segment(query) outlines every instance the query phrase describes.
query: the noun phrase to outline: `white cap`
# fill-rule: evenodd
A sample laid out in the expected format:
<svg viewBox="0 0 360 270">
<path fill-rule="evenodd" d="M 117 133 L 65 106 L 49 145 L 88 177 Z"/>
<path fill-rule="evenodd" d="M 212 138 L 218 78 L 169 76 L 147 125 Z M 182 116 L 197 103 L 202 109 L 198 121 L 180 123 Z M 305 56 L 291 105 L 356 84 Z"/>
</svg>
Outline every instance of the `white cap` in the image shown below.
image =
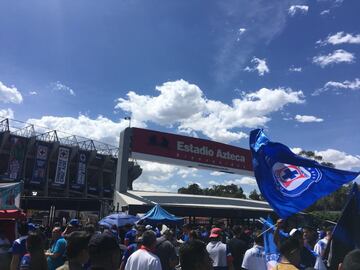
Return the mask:
<svg viewBox="0 0 360 270">
<path fill-rule="evenodd" d="M 147 230 L 151 230 L 152 228 L 152 226 L 150 225 L 146 225 L 145 228 Z"/>
</svg>

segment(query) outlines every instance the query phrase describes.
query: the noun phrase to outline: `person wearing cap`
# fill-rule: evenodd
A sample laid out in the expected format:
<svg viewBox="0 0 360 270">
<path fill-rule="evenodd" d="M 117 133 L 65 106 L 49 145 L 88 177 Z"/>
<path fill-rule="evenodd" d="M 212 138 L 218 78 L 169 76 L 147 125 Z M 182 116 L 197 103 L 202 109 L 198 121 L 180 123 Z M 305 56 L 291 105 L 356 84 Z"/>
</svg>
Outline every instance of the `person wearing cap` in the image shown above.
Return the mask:
<svg viewBox="0 0 360 270">
<path fill-rule="evenodd" d="M 211 259 L 213 260 L 213 264 L 214 270 L 222 270 L 233 269 L 233 262 L 232 264 L 233 259 L 231 254 L 227 247 L 228 246 L 220 241 L 221 237 L 221 232 L 223 231 L 219 228 L 213 228 L 210 233 L 210 241 L 206 247 L 207 250 L 210 255 Z"/>
<path fill-rule="evenodd" d="M 52 237 L 53 243 L 49 251 L 44 254 L 47 256 L 48 269 L 50 270 L 54 270 L 59 267 L 63 265 L 65 261 L 64 258 L 67 243 L 63 236 L 62 235 L 61 228 L 59 227 L 55 227 L 52 231 Z"/>
<path fill-rule="evenodd" d="M 249 270 L 265 270 L 268 268 L 267 267 L 264 248 L 263 237 L 258 233 L 254 240 L 254 246 L 246 251 L 243 258 L 242 265 L 242 269 Z"/>
<path fill-rule="evenodd" d="M 26 240 L 28 236 L 28 224 L 24 222 L 21 222 L 17 227 L 20 237 L 13 242 L 12 249 L 12 257 L 10 266 L 10 270 L 17 270 L 19 266 L 21 258 L 25 255 L 26 251 Z"/>
<path fill-rule="evenodd" d="M 129 224 L 127 224 L 123 227 L 125 227 L 126 231 L 124 239 L 124 245 L 127 246 L 135 242 L 136 236 L 137 231 L 133 228 L 133 225 Z"/>
<path fill-rule="evenodd" d="M 66 237 L 67 243 L 66 250 L 66 254 L 68 261 L 66 261 L 64 265 L 57 268 L 56 270 L 83 270 L 83 265 L 88 262 L 89 258 L 88 248 L 88 244 L 90 239 L 90 235 L 85 232 L 81 231 L 76 231 L 71 233 Z"/>
<path fill-rule="evenodd" d="M 120 270 L 124 270 L 128 259 L 131 255 L 141 247 L 142 239 L 142 230 L 137 230 L 137 233 L 135 243 L 131 244 L 128 245 L 124 253 L 121 261 Z"/>
<path fill-rule="evenodd" d="M 80 224 L 78 219 L 71 219 L 66 228 L 62 234 L 63 237 L 64 235 L 64 237 L 75 231 L 79 229 Z"/>
<path fill-rule="evenodd" d="M 142 240 L 142 244 L 140 248 L 129 257 L 124 270 L 162 270 L 161 264 L 160 260 L 158 256 L 154 254 L 154 252 L 156 245 L 156 236 L 155 232 L 151 230 L 148 230 L 143 233 Z"/>
<path fill-rule="evenodd" d="M 316 253 L 324 259 L 325 251 L 328 244 L 332 237 L 332 233 L 333 229 L 334 228 L 330 227 L 325 230 L 326 233 L 325 237 L 324 237 L 317 242 L 314 247 L 314 252 Z"/>
<path fill-rule="evenodd" d="M 94 234 L 91 238 L 89 242 L 88 248 L 91 264 L 90 270 L 116 270 L 119 268 L 121 257 L 120 249 L 118 244 L 115 238 L 112 234 L 108 233 L 102 233 L 100 234 Z"/>
</svg>

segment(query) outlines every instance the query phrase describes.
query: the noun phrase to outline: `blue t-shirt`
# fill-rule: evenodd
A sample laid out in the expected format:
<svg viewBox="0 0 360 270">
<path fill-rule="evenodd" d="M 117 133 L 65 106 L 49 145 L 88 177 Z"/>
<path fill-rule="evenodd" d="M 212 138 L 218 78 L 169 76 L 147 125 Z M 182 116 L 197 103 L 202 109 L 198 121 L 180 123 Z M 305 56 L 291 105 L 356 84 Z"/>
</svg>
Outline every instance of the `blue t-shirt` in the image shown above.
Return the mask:
<svg viewBox="0 0 360 270">
<path fill-rule="evenodd" d="M 137 231 L 134 229 L 129 230 L 127 233 L 126 231 L 125 237 L 125 241 L 127 241 L 129 245 L 130 244 L 131 244 L 135 242 L 136 236 Z"/>
<path fill-rule="evenodd" d="M 138 249 L 138 244 L 136 243 L 134 243 L 129 245 L 124 253 L 122 260 L 124 262 L 124 266 L 125 265 L 129 257 Z"/>
<path fill-rule="evenodd" d="M 58 257 L 54 259 L 50 257 L 47 258 L 47 261 L 49 270 L 56 270 L 56 268 L 61 266 L 64 264 L 65 260 L 64 261 L 64 256 L 66 249 L 67 242 L 66 241 L 63 237 L 60 237 L 52 246 L 50 250 L 51 253 L 58 253 L 62 254 Z"/>
<path fill-rule="evenodd" d="M 30 266 L 31 258 L 30 254 L 25 254 L 22 258 L 20 262 L 20 270 L 26 270 L 30 269 Z"/>
<path fill-rule="evenodd" d="M 25 255 L 26 251 L 26 242 L 27 236 L 22 236 L 14 241 L 12 247 L 12 254 L 15 255 L 19 255 L 19 259 L 20 259 Z"/>
</svg>

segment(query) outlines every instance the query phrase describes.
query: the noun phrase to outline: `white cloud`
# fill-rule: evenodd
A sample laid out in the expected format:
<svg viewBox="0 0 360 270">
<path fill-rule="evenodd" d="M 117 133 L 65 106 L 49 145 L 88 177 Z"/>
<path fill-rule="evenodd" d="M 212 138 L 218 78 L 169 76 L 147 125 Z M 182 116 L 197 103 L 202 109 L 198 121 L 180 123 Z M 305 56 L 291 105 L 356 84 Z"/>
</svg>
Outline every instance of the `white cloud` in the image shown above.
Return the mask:
<svg viewBox="0 0 360 270">
<path fill-rule="evenodd" d="M 295 148 L 291 148 L 291 151 L 296 154 L 299 154 L 302 150 L 302 148 L 294 147 Z"/>
<path fill-rule="evenodd" d="M 18 104 L 22 103 L 23 99 L 22 95 L 21 94 L 15 86 L 9 87 L 0 81 L 0 102 L 7 103 L 13 103 Z"/>
<path fill-rule="evenodd" d="M 302 92 L 284 88 L 272 89 L 263 88 L 253 93 L 249 93 L 238 99 L 233 99 L 231 105 L 226 104 L 219 101 L 211 100 L 207 99 L 200 88 L 183 80 L 177 80 L 179 81 L 167 82 L 155 89 L 161 93 L 157 96 L 151 96 L 139 95 L 132 91 L 127 94 L 127 99 L 119 98 L 116 107 L 130 113 L 132 118 L 144 123 L 149 122 L 167 126 L 172 126 L 177 125 L 179 131 L 187 133 L 200 132 L 209 138 L 227 143 L 227 142 L 239 140 L 243 138 L 247 138 L 248 135 L 235 129 L 246 127 L 251 128 L 263 126 L 270 120 L 269 114 L 280 110 L 285 106 L 292 103 L 299 104 L 304 102 Z"/>
<path fill-rule="evenodd" d="M 165 186 L 160 184 L 148 182 L 144 182 L 136 180 L 133 184 L 133 189 L 136 190 L 146 191 L 159 192 L 177 192 L 177 188 L 178 189 L 176 185 Z"/>
<path fill-rule="evenodd" d="M 323 122 L 323 119 L 322 118 L 318 118 L 314 116 L 306 115 L 296 115 L 295 118 L 298 122 L 304 123 L 315 122 Z"/>
<path fill-rule="evenodd" d="M 293 66 L 289 68 L 289 71 L 294 72 L 302 72 L 302 67 L 293 67 Z"/>
<path fill-rule="evenodd" d="M 323 10 L 320 14 L 320 15 L 324 16 L 329 14 L 330 12 L 330 11 L 328 8 L 327 10 Z"/>
<path fill-rule="evenodd" d="M 70 87 L 65 85 L 59 81 L 58 81 L 56 82 L 55 82 L 51 84 L 53 88 L 54 89 L 52 90 L 65 92 L 73 96 L 75 96 L 75 91 L 71 88 Z"/>
<path fill-rule="evenodd" d="M 36 95 L 39 94 L 35 91 L 31 91 L 30 90 L 29 95 Z"/>
<path fill-rule="evenodd" d="M 246 30 L 246 28 L 239 28 L 238 32 L 239 34 L 243 34 Z"/>
<path fill-rule="evenodd" d="M 257 184 L 255 178 L 251 177 L 248 177 L 246 176 L 239 179 L 230 180 L 226 180 L 224 184 L 227 185 L 233 184 L 238 185 L 248 185 L 257 186 Z"/>
<path fill-rule="evenodd" d="M 221 176 L 226 174 L 227 173 L 216 171 L 214 171 L 210 173 L 210 175 L 215 176 Z"/>
<path fill-rule="evenodd" d="M 338 150 L 332 149 L 326 149 L 328 150 L 320 151 L 315 151 L 315 154 L 323 157 L 323 161 L 330 162 L 334 164 L 335 164 L 336 168 L 346 170 L 353 170 L 357 169 L 357 171 L 360 167 L 360 156 L 354 156 Z"/>
<path fill-rule="evenodd" d="M 313 58 L 313 63 L 317 64 L 323 68 L 327 66 L 327 65 L 341 63 L 352 63 L 355 61 L 355 57 L 354 54 L 353 54 L 341 49 L 337 50 L 336 50 L 332 53 L 327 54 L 329 55 L 320 55 Z"/>
<path fill-rule="evenodd" d="M 316 42 L 317 44 L 324 45 L 330 44 L 334 45 L 345 44 L 343 43 L 354 44 L 360 44 L 360 34 L 355 35 L 348 33 L 343 32 L 339 32 L 333 35 L 330 35 L 323 41 L 320 40 Z"/>
<path fill-rule="evenodd" d="M 259 75 L 259 76 L 263 76 L 265 73 L 269 73 L 270 71 L 267 65 L 266 60 L 267 59 L 261 59 L 254 57 L 253 58 L 251 61 L 254 65 L 253 69 L 248 66 L 244 68 L 245 71 L 250 71 L 248 72 L 257 71 Z"/>
<path fill-rule="evenodd" d="M 12 109 L 8 108 L 9 109 L 1 109 L 0 112 L 0 118 L 9 118 L 13 119 L 14 117 L 14 113 Z"/>
<path fill-rule="evenodd" d="M 35 126 L 45 127 L 51 130 L 59 130 L 71 134 L 93 139 L 113 145 L 118 146 L 119 135 L 122 130 L 128 126 L 128 122 L 126 120 L 122 120 L 119 122 L 115 122 L 107 118 L 99 115 L 96 119 L 92 119 L 87 116 L 83 115 L 79 115 L 78 118 L 69 117 L 44 116 L 39 119 L 30 119 L 26 122 L 36 125 Z M 133 126 L 143 127 L 145 126 L 135 120 L 131 122 Z"/>
<path fill-rule="evenodd" d="M 304 5 L 293 5 L 289 8 L 288 13 L 291 15 L 289 16 L 293 16 L 297 13 L 306 14 L 308 12 L 309 8 L 308 6 Z"/>
<path fill-rule="evenodd" d="M 325 84 L 323 88 L 318 89 L 311 94 L 314 96 L 320 95 L 319 94 L 330 90 L 339 91 L 339 89 L 359 90 L 360 90 L 360 79 L 358 78 L 357 78 L 353 81 L 346 80 L 342 82 L 330 81 Z"/>
</svg>

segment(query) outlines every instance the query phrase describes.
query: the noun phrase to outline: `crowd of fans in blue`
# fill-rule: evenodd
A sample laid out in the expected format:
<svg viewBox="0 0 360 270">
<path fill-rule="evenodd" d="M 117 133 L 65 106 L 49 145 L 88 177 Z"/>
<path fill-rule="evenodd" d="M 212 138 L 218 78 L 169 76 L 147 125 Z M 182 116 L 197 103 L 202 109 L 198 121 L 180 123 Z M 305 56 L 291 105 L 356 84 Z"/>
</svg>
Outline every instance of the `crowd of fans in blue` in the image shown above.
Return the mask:
<svg viewBox="0 0 360 270">
<path fill-rule="evenodd" d="M 262 231 L 257 229 L 255 223 L 248 226 L 236 225 L 230 228 L 220 224 L 209 226 L 198 226 L 187 224 L 180 228 L 158 224 L 154 226 L 133 225 L 129 224 L 119 228 L 115 226 L 98 228 L 95 224 L 85 224 L 83 227 L 77 219 L 72 219 L 65 228 L 56 223 L 52 228 L 39 226 L 29 223 L 19 223 L 17 230 L 20 237 L 11 244 L 5 237 L 4 231 L 0 227 L 0 270 L 128 270 L 247 270 L 263 270 L 272 269 L 281 270 L 304 269 L 326 269 L 326 263 L 328 244 L 331 237 L 331 228 L 319 231 L 310 226 L 305 226 L 300 230 L 296 229 L 290 230 L 286 229 L 283 221 L 279 219 L 274 230 L 274 241 L 282 256 L 271 266 L 265 255 Z M 339 268 L 343 270 L 360 270 L 360 250 L 354 250 L 347 255 Z"/>
</svg>

